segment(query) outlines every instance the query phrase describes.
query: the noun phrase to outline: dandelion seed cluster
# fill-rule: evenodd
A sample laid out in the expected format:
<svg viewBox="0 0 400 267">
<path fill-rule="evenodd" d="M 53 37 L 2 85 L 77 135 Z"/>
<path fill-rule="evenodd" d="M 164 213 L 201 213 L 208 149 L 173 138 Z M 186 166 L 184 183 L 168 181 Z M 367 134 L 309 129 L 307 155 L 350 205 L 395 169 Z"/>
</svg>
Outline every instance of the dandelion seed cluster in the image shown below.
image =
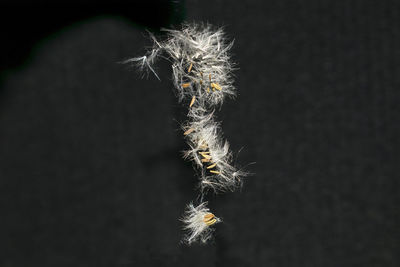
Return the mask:
<svg viewBox="0 0 400 267">
<path fill-rule="evenodd" d="M 160 56 L 170 61 L 172 66 L 172 79 L 180 102 L 188 103 L 188 120 L 183 126 L 183 134 L 189 146 L 188 150 L 184 152 L 184 158 L 192 160 L 199 174 L 201 200 L 208 190 L 215 192 L 232 191 L 241 185 L 242 177 L 246 176 L 245 172 L 232 165 L 232 153 L 229 148 L 229 143 L 224 140 L 220 124 L 215 118 L 215 109 L 221 105 L 226 97 L 233 97 L 237 94 L 233 83 L 232 72 L 234 68 L 229 52 L 233 44 L 227 38 L 222 28 L 215 28 L 208 24 L 193 24 L 184 24 L 180 30 L 165 29 L 167 39 L 160 41 L 150 34 L 154 46 L 149 50 L 145 56 L 130 59 L 124 62 L 137 64 L 139 69 L 145 72 L 151 72 L 159 79 L 153 67 L 156 60 Z M 214 229 L 210 227 L 221 221 L 206 208 L 207 202 L 202 202 L 195 207 L 191 202 L 187 207 L 183 218 L 184 228 L 187 232 L 184 241 L 189 244 L 196 241 L 205 242 L 209 240 Z"/>
</svg>

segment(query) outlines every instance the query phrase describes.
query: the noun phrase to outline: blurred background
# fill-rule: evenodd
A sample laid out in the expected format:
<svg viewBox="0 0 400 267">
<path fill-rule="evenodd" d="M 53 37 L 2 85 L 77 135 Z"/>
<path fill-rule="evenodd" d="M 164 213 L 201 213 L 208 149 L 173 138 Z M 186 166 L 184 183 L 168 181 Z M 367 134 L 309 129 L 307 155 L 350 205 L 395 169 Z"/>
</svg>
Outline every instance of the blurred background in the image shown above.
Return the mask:
<svg viewBox="0 0 400 267">
<path fill-rule="evenodd" d="M 94 1 L 69 1 L 3 2 L 0 6 L 1 35 L 0 74 L 0 266 L 333 266 L 400 266 L 399 195 L 400 1 L 286 1 L 231 1 L 212 0 L 160 1 L 115 1 L 102 4 Z M 227 34 L 236 41 L 232 51 L 239 68 L 235 73 L 238 97 L 225 103 L 217 113 L 225 134 L 240 166 L 255 162 L 246 169 L 255 174 L 246 179 L 241 191 L 208 197 L 210 208 L 225 222 L 217 225 L 214 240 L 209 244 L 188 247 L 179 243 L 182 237 L 180 218 L 186 205 L 197 197 L 197 179 L 190 163 L 180 158 L 186 146 L 178 125 L 185 120 L 186 108 L 177 102 L 171 82 L 170 65 L 163 59 L 156 65 L 161 82 L 151 75 L 147 78 L 120 61 L 143 54 L 150 43 L 146 29 L 163 38 L 160 28 L 177 27 L 184 21 L 205 22 L 225 27 Z"/>
</svg>

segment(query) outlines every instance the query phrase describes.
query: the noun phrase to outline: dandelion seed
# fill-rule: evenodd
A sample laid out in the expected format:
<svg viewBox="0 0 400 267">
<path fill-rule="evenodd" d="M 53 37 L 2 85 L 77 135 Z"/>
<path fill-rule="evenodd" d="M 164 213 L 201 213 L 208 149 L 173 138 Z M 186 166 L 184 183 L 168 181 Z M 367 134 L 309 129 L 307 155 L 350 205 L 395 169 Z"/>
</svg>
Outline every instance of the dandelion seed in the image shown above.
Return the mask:
<svg viewBox="0 0 400 267">
<path fill-rule="evenodd" d="M 208 208 L 206 206 L 208 202 L 204 202 L 196 207 L 191 203 L 187 206 L 184 216 L 181 220 L 182 220 L 184 224 L 184 228 L 187 232 L 184 238 L 184 241 L 189 244 L 190 244 L 196 241 L 199 241 L 203 243 L 207 242 L 211 237 L 212 233 L 214 230 L 211 226 L 221 221 L 221 219 L 217 218 L 214 214 L 210 213 Z"/>
<path fill-rule="evenodd" d="M 215 167 L 217 164 L 215 163 L 206 167 L 208 168 L 206 169 L 211 169 Z"/>
<path fill-rule="evenodd" d="M 211 220 L 215 217 L 215 215 L 211 213 L 208 213 L 204 215 L 203 221 L 206 221 L 204 222 Z"/>
<path fill-rule="evenodd" d="M 211 87 L 221 91 L 222 90 L 221 86 L 217 83 L 211 83 Z"/>
<path fill-rule="evenodd" d="M 209 226 L 210 226 L 216 223 L 218 221 L 215 219 L 215 215 L 211 213 L 207 213 L 209 214 L 204 215 L 203 220 L 203 222 L 207 224 Z"/>
<path fill-rule="evenodd" d="M 185 131 L 183 135 L 186 135 L 184 136 L 188 135 L 194 131 L 194 128 L 189 128 L 189 129 Z"/>
<path fill-rule="evenodd" d="M 202 153 L 202 156 L 206 159 L 210 159 L 211 161 L 211 156 L 207 155 L 203 155 Z"/>
<path fill-rule="evenodd" d="M 220 172 L 218 171 L 210 170 L 210 173 L 216 174 L 220 174 Z"/>
<path fill-rule="evenodd" d="M 188 73 L 190 73 L 192 69 L 193 65 L 192 63 L 191 63 L 188 69 Z"/>
<path fill-rule="evenodd" d="M 191 101 L 189 105 L 189 107 L 192 107 L 195 101 L 196 97 L 197 96 L 193 96 Z"/>
<path fill-rule="evenodd" d="M 190 83 L 183 83 L 182 86 L 182 88 L 186 88 L 190 87 Z"/>
</svg>

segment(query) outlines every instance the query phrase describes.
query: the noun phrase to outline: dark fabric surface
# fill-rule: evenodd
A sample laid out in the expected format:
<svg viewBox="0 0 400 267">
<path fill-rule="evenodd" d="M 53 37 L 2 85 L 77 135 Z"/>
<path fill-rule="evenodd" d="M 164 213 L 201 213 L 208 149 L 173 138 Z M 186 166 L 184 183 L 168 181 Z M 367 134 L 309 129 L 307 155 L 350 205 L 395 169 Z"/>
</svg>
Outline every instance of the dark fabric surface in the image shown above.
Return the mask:
<svg viewBox="0 0 400 267">
<path fill-rule="evenodd" d="M 184 6 L 187 21 L 206 21 L 224 28 L 235 41 L 233 52 L 240 68 L 235 72 L 239 94 L 235 101 L 228 100 L 217 113 L 233 151 L 242 149 L 237 158 L 239 164 L 257 163 L 246 168 L 256 174 L 246 180 L 241 191 L 208 197 L 212 210 L 226 222 L 217 225 L 215 238 L 210 245 L 187 247 L 178 243 L 182 236 L 180 218 L 186 204 L 196 198 L 196 179 L 190 163 L 181 159 L 181 152 L 186 147 L 178 124 L 185 118 L 185 111 L 174 96 L 169 64 L 162 61 L 157 66 L 161 82 L 152 77 L 141 79 L 138 73 L 117 62 L 144 53 L 144 46 L 150 45 L 142 28 L 130 23 L 140 11 L 152 18 L 152 9 L 132 10 L 131 17 L 92 17 L 67 23 L 36 42 L 28 57 L 3 59 L 0 89 L 0 266 L 333 266 L 400 266 L 399 195 L 399 169 L 400 1 L 313 1 L 187 1 Z M 3 53 L 18 54 L 25 38 L 17 34 L 21 47 L 5 36 Z M 21 24 L 30 22 L 19 17 Z"/>
</svg>

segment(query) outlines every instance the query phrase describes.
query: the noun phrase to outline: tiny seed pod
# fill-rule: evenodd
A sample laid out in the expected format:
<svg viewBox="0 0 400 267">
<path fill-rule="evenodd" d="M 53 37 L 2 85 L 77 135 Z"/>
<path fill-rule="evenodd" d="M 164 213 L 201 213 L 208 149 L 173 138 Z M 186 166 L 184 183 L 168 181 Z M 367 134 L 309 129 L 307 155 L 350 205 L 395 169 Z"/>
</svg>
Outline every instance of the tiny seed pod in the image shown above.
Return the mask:
<svg viewBox="0 0 400 267">
<path fill-rule="evenodd" d="M 204 215 L 204 220 L 209 220 L 214 218 L 216 216 L 212 213 L 206 213 L 208 214 Z"/>
<path fill-rule="evenodd" d="M 197 96 L 193 96 L 191 101 L 189 105 L 189 107 L 192 107 L 195 101 L 196 97 Z"/>
<path fill-rule="evenodd" d="M 221 86 L 217 83 L 211 83 L 211 87 L 221 91 L 222 90 Z"/>
<path fill-rule="evenodd" d="M 209 213 L 205 215 L 204 214 L 203 221 L 203 222 L 209 226 L 214 225 L 212 224 L 216 223 L 217 219 L 216 221 L 214 214 L 210 213 Z"/>
<path fill-rule="evenodd" d="M 194 131 L 194 128 L 190 128 L 184 132 L 185 137 L 187 135 L 188 135 Z"/>
<path fill-rule="evenodd" d="M 211 169 L 215 167 L 217 164 L 215 163 L 213 164 L 208 166 L 207 169 Z"/>
<path fill-rule="evenodd" d="M 186 88 L 190 87 L 190 83 L 183 83 L 182 86 L 182 88 Z"/>
<path fill-rule="evenodd" d="M 216 223 L 218 221 L 216 219 L 212 219 L 212 220 L 205 222 L 208 226 L 210 226 Z"/>
</svg>

